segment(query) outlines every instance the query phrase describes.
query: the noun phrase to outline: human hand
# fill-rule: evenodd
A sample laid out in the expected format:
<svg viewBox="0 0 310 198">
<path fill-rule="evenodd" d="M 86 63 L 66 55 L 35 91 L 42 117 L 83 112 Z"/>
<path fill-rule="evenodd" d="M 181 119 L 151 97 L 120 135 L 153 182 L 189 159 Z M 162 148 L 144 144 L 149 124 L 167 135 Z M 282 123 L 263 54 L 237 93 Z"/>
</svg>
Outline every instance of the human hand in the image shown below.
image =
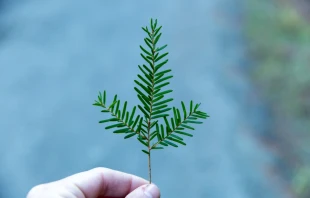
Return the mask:
<svg viewBox="0 0 310 198">
<path fill-rule="evenodd" d="M 159 198 L 160 194 L 159 189 L 153 184 L 148 184 L 148 181 L 136 176 L 121 172 L 105 168 L 97 168 L 84 172 L 79 173 L 57 181 L 45 184 L 38 185 L 31 189 L 26 198 Z"/>
</svg>

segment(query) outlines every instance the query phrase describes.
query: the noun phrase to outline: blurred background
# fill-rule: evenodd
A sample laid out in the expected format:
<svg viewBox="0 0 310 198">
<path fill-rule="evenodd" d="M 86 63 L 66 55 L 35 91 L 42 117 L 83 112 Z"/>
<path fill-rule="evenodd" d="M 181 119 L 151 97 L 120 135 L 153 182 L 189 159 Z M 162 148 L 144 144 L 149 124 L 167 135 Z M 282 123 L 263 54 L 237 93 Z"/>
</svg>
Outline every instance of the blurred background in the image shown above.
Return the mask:
<svg viewBox="0 0 310 198">
<path fill-rule="evenodd" d="M 121 99 L 129 101 L 129 107 L 138 103 L 133 88 L 138 70 L 137 65 L 143 63 L 138 45 L 143 44 L 144 33 L 140 27 L 147 25 L 151 17 L 156 18 L 163 27 L 162 45 L 168 43 L 169 61 L 166 67 L 173 69 L 174 76 L 170 86 L 173 90 L 174 105 L 180 105 L 180 100 L 202 102 L 202 107 L 211 117 L 195 131 L 194 137 L 186 140 L 187 147 L 170 148 L 153 153 L 153 180 L 161 189 L 162 197 L 197 198 L 310 198 L 310 129 L 310 0 L 224 0 L 208 1 L 204 0 L 190 1 L 165 0 L 149 1 L 122 1 L 24 0 L 0 0 L 0 194 L 1 198 L 23 198 L 33 186 L 62 178 L 80 171 L 102 166 L 138 175 L 147 179 L 147 157 L 140 151 L 142 146 L 133 139 L 127 140 L 108 131 L 97 122 L 104 118 L 99 109 L 91 105 L 96 98 L 99 91 L 106 90 L 111 100 L 114 94 L 118 94 Z"/>
</svg>

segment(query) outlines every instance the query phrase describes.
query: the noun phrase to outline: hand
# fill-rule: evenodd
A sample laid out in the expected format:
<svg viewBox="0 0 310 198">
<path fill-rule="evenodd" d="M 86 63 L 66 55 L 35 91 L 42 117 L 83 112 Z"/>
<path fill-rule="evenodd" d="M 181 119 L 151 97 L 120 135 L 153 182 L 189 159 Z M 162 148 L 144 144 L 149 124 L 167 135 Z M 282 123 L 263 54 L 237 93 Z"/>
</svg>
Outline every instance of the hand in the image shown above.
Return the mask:
<svg viewBox="0 0 310 198">
<path fill-rule="evenodd" d="M 58 181 L 53 182 L 45 184 L 38 185 L 31 189 L 26 198 L 159 198 L 160 194 L 159 189 L 153 184 L 148 184 L 148 181 L 136 176 L 121 172 L 105 168 L 96 168 L 91 170 L 73 175 Z"/>
</svg>

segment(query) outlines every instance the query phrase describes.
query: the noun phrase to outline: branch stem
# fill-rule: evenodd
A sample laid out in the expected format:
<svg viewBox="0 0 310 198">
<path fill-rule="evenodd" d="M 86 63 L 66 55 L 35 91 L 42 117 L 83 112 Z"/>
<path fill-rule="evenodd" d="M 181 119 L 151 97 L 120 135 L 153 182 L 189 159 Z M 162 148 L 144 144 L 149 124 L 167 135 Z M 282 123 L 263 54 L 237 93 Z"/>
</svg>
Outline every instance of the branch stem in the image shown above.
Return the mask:
<svg viewBox="0 0 310 198">
<path fill-rule="evenodd" d="M 152 45 L 153 49 L 152 52 L 152 73 L 153 71 L 152 78 L 152 82 L 151 93 L 152 93 L 150 97 L 151 97 L 150 112 L 148 123 L 148 129 L 147 134 L 148 132 L 148 139 L 147 137 L 148 143 L 148 153 L 149 151 L 148 158 L 148 163 L 149 181 L 150 185 L 152 181 L 151 176 L 151 152 L 152 148 L 151 143 L 151 135 L 150 137 L 151 129 L 152 112 L 153 106 L 154 92 L 155 80 L 154 82 L 155 74 L 155 51 L 154 34 L 154 30 L 152 30 L 151 37 Z"/>
<path fill-rule="evenodd" d="M 148 130 L 149 128 L 148 133 L 148 153 L 149 151 L 148 158 L 148 166 L 149 180 L 150 185 L 152 180 L 151 177 L 151 149 L 152 149 L 150 145 L 150 121 L 148 124 Z"/>
</svg>

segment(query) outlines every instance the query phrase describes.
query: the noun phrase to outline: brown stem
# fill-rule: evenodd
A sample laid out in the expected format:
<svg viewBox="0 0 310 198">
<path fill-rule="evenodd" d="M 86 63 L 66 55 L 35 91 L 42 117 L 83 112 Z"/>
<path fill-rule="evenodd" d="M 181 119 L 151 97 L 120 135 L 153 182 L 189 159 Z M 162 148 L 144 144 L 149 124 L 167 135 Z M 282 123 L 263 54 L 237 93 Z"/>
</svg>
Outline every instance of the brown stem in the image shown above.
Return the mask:
<svg viewBox="0 0 310 198">
<path fill-rule="evenodd" d="M 154 49 L 152 51 L 152 67 L 153 71 L 152 80 L 152 93 L 151 97 L 150 112 L 148 124 L 148 153 L 149 151 L 148 158 L 148 163 L 149 181 L 150 185 L 152 181 L 151 176 L 151 149 L 152 151 L 150 136 L 151 124 L 152 116 L 153 96 L 154 98 L 153 92 L 154 94 L 154 85 L 155 65 L 155 61 L 154 57 L 155 53 L 155 47 L 153 33 L 154 35 L 154 30 L 152 30 L 151 38 L 153 47 Z"/>
<path fill-rule="evenodd" d="M 148 169 L 149 173 L 149 183 L 151 184 L 152 183 L 151 176 L 151 151 L 149 148 L 148 161 L 148 167 L 149 171 Z"/>
</svg>

